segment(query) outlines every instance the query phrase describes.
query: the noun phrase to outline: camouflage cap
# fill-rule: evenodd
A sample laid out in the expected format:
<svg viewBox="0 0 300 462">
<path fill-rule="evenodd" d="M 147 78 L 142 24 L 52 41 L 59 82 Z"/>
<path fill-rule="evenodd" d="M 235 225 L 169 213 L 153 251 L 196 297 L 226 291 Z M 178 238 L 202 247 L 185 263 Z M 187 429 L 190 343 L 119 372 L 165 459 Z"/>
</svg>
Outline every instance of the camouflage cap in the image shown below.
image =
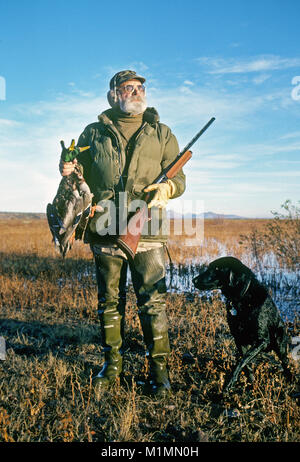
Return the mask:
<svg viewBox="0 0 300 462">
<path fill-rule="evenodd" d="M 119 72 L 114 75 L 110 81 L 110 88 L 112 91 L 115 87 L 119 87 L 122 83 L 132 79 L 136 79 L 141 81 L 141 83 L 143 83 L 147 80 L 144 77 L 137 75 L 135 71 L 129 70 L 125 70 Z"/>
</svg>

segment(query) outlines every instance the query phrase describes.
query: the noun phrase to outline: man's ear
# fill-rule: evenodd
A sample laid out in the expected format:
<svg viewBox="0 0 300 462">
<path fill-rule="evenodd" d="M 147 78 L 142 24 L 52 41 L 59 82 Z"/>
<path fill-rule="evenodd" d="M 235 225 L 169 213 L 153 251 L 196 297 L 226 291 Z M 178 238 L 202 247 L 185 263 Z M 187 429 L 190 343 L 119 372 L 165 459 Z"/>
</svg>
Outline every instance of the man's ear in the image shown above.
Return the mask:
<svg viewBox="0 0 300 462">
<path fill-rule="evenodd" d="M 118 103 L 118 100 L 116 95 L 114 91 L 113 90 L 109 90 L 107 94 L 107 99 L 111 107 L 115 107 Z"/>
<path fill-rule="evenodd" d="M 233 288 L 238 293 L 239 293 L 240 298 L 244 296 L 248 290 L 251 283 L 251 277 L 245 273 L 239 274 L 231 270 L 230 272 L 229 281 L 229 287 Z"/>
</svg>

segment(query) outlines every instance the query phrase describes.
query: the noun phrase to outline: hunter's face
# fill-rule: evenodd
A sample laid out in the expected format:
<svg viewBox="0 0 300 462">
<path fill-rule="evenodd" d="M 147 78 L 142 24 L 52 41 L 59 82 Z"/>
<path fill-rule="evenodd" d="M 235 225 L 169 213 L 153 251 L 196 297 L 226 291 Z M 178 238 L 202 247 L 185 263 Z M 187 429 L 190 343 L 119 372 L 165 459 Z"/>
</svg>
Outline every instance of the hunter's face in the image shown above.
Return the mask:
<svg viewBox="0 0 300 462">
<path fill-rule="evenodd" d="M 121 110 L 127 113 L 138 114 L 145 111 L 147 105 L 146 102 L 145 92 L 145 88 L 138 79 L 132 79 L 122 83 L 117 90 L 118 98 Z"/>
<path fill-rule="evenodd" d="M 137 101 L 141 100 L 141 95 L 142 97 L 145 93 L 145 88 L 141 83 L 140 81 L 136 79 L 132 79 L 122 83 L 118 88 L 117 90 L 119 95 L 120 95 L 121 100 L 125 101 L 127 99 L 131 97 L 132 99 Z"/>
</svg>

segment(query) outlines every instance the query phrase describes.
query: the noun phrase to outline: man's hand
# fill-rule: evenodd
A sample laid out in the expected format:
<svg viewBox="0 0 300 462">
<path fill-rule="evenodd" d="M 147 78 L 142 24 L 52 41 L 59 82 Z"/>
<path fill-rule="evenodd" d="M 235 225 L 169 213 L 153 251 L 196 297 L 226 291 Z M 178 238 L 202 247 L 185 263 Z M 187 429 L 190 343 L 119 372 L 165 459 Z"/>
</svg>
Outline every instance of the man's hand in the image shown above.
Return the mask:
<svg viewBox="0 0 300 462">
<path fill-rule="evenodd" d="M 165 208 L 168 202 L 168 200 L 174 196 L 176 190 L 176 186 L 175 185 L 171 180 L 167 180 L 167 182 L 155 184 L 151 184 L 143 190 L 146 192 L 156 191 L 153 198 L 148 205 L 148 209 L 154 206 L 161 208 Z"/>
<path fill-rule="evenodd" d="M 71 142 L 71 144 L 67 149 L 65 146 L 64 141 L 61 141 L 62 151 L 59 167 L 59 170 L 62 176 L 67 176 L 74 172 L 77 162 L 76 155 L 90 148 L 90 146 L 80 147 L 75 146 L 75 142 L 74 138 Z"/>
<path fill-rule="evenodd" d="M 71 162 L 64 162 L 61 158 L 59 166 L 59 170 L 62 176 L 67 176 L 74 172 L 75 167 L 77 163 L 77 159 L 75 159 Z"/>
</svg>

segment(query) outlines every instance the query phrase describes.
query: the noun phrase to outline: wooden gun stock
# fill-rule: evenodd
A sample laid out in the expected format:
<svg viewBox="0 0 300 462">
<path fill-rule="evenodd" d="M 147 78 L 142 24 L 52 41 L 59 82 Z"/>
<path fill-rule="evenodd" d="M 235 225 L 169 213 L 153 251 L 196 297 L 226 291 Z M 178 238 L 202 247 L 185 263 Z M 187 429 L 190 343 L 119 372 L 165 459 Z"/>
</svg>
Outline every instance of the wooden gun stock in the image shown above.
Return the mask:
<svg viewBox="0 0 300 462">
<path fill-rule="evenodd" d="M 192 152 L 190 151 L 186 151 L 177 161 L 175 158 L 175 161 L 171 163 L 166 172 L 165 175 L 167 179 L 171 179 L 175 177 L 180 170 L 191 158 L 192 156 Z"/>
</svg>

